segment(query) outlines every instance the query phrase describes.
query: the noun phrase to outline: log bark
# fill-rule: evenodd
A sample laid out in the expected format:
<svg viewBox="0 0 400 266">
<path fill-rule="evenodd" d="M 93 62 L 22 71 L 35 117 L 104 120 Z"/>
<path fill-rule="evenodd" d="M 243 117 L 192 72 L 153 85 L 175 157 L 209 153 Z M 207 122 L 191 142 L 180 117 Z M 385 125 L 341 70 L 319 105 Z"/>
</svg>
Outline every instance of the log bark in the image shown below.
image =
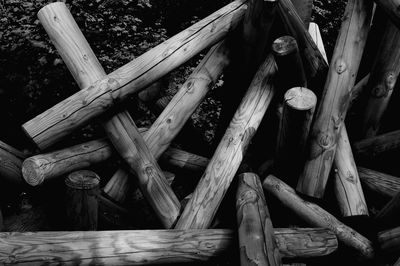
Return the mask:
<svg viewBox="0 0 400 266">
<path fill-rule="evenodd" d="M 361 133 L 362 138 L 368 138 L 373 137 L 378 133 L 380 126 L 380 122 L 388 105 L 400 71 L 400 67 L 398 63 L 400 60 L 400 31 L 395 25 L 388 21 L 386 25 L 385 32 L 381 41 L 371 73 L 367 87 L 370 90 L 369 95 L 362 120 Z"/>
<path fill-rule="evenodd" d="M 52 265 L 62 264 L 69 265 L 91 265 L 95 264 L 114 265 L 151 265 L 161 263 L 170 263 L 174 264 L 185 262 L 206 261 L 214 257 L 220 256 L 223 252 L 229 250 L 234 244 L 234 234 L 231 230 L 223 229 L 207 229 L 205 230 L 144 230 L 63 232 L 38 232 L 18 233 L 14 232 L 0 233 L 0 263 L 8 264 L 29 265 L 41 264 Z M 317 228 L 308 228 L 306 229 L 275 229 L 275 237 L 278 243 L 282 244 L 280 251 L 286 258 L 311 257 L 322 256 L 334 252 L 337 248 L 337 243 L 334 234 L 329 230 Z"/>
<path fill-rule="evenodd" d="M 297 12 L 297 13 L 302 20 L 304 24 L 306 29 L 308 29 L 311 20 L 311 16 L 313 8 L 313 0 L 291 0 L 295 9 Z"/>
<path fill-rule="evenodd" d="M 0 141 L 0 178 L 12 184 L 19 185 L 23 185 L 24 181 L 22 177 L 22 173 L 21 169 L 23 160 L 25 159 L 25 155 L 21 152 L 12 147 L 5 143 Z"/>
<path fill-rule="evenodd" d="M 233 118 L 223 138 L 217 148 L 194 192 L 193 196 L 189 201 L 176 225 L 176 229 L 200 229 L 209 227 L 220 204 L 243 158 L 249 143 L 256 131 L 269 105 L 274 94 L 273 81 L 276 71 L 275 62 L 270 54 L 265 61 L 260 67 Z"/>
<path fill-rule="evenodd" d="M 368 210 L 356 165 L 354 159 L 347 133 L 346 127 L 342 126 L 337 145 L 334 161 L 334 188 L 336 197 L 338 201 L 341 214 L 345 217 L 363 215 L 369 215 Z"/>
<path fill-rule="evenodd" d="M 76 128 L 85 124 L 106 111 L 119 102 L 125 99 L 131 94 L 139 91 L 154 82 L 198 53 L 205 48 L 210 46 L 220 40 L 239 23 L 244 14 L 246 7 L 247 0 L 238 0 L 228 5 L 168 40 L 164 42 L 105 77 L 73 95 L 24 124 L 23 128 L 39 147 L 43 148 L 48 147 L 69 134 Z"/>
<path fill-rule="evenodd" d="M 379 228 L 382 230 L 385 229 L 393 228 L 400 225 L 400 190 L 375 216 L 374 219 L 377 226 Z"/>
<path fill-rule="evenodd" d="M 308 223 L 313 226 L 327 228 L 333 231 L 340 242 L 356 251 L 359 256 L 368 259 L 373 258 L 374 252 L 371 241 L 358 233 L 338 220 L 332 215 L 317 205 L 313 203 L 304 200 L 297 195 L 294 190 L 274 176 L 270 175 L 263 181 L 263 188 L 276 197 L 287 207 L 293 211 Z"/>
<path fill-rule="evenodd" d="M 369 169 L 361 167 L 358 167 L 359 176 L 364 186 L 368 187 L 371 190 L 376 192 L 385 197 L 390 198 L 394 197 L 400 190 L 400 178 L 383 173 L 379 172 Z"/>
<path fill-rule="evenodd" d="M 281 175 L 289 179 L 287 181 L 291 186 L 295 186 L 298 176 L 301 172 L 304 161 L 303 161 L 305 149 L 311 124 L 313 117 L 317 99 L 314 93 L 309 89 L 302 87 L 295 87 L 288 90 L 284 95 L 283 114 L 279 126 L 278 136 L 275 161 L 277 170 Z M 287 166 L 291 164 L 291 168 Z"/>
<path fill-rule="evenodd" d="M 365 158 L 378 156 L 383 153 L 400 148 L 400 130 L 393 131 L 370 138 L 358 141 L 352 144 L 353 151 L 356 157 L 360 157 Z"/>
<path fill-rule="evenodd" d="M 178 200 L 174 193 L 167 183 L 165 178 L 155 159 L 146 145 L 135 124 L 127 111 L 123 111 L 113 116 L 105 122 L 103 124 L 105 131 L 118 152 L 128 165 L 130 171 L 136 174 L 139 180 L 139 184 L 144 194 L 165 227 L 170 228 L 175 222 L 180 210 L 180 205 Z M 46 30 L 67 66 L 76 80 L 81 89 L 83 89 L 93 83 L 104 78 L 106 74 L 72 16 L 64 3 L 59 2 L 47 5 L 40 10 L 38 14 L 39 19 Z"/>
<path fill-rule="evenodd" d="M 381 250 L 385 253 L 398 253 L 400 250 L 400 227 L 395 228 L 383 231 L 378 233 L 378 242 Z"/>
<path fill-rule="evenodd" d="M 100 178 L 94 172 L 86 170 L 81 170 L 70 174 L 65 180 L 66 188 L 66 211 L 69 224 L 72 230 L 97 230 L 98 218 L 98 199 Z"/>
<path fill-rule="evenodd" d="M 337 145 L 338 136 L 344 120 L 351 97 L 351 90 L 347 89 L 353 87 L 370 25 L 372 6 L 372 2 L 361 0 L 350 0 L 347 5 L 344 17 L 334 51 L 331 64 L 318 110 L 315 117 L 315 122 L 310 133 L 310 143 L 309 152 L 303 172 L 299 179 L 297 190 L 302 193 L 312 197 L 321 198 L 324 194 L 326 184 L 333 162 Z"/>
<path fill-rule="evenodd" d="M 384 11 L 389 17 L 392 22 L 393 23 L 398 27 L 400 27 L 400 13 L 398 12 L 398 8 L 400 4 L 400 1 L 398 0 L 375 0 L 374 2 L 381 7 Z"/>
<path fill-rule="evenodd" d="M 274 236 L 272 223 L 267 205 L 265 199 L 260 179 L 256 174 L 250 173 L 243 173 L 238 176 L 239 181 L 236 197 L 236 204 L 239 244 L 241 265 L 281 265 L 281 257 Z"/>
<path fill-rule="evenodd" d="M 317 47 L 326 63 L 328 64 L 328 61 L 324 45 L 320 31 L 319 27 L 316 23 L 312 22 L 309 23 L 308 31 L 310 35 Z"/>
</svg>

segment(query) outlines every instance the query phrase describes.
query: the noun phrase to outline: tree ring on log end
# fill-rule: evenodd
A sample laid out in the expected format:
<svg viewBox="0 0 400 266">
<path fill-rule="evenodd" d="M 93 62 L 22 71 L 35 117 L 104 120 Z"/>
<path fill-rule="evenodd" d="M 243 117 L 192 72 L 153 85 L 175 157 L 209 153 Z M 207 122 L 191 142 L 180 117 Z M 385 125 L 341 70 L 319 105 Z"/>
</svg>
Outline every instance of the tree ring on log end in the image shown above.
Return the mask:
<svg viewBox="0 0 400 266">
<path fill-rule="evenodd" d="M 290 89 L 286 92 L 284 96 L 284 100 L 287 105 L 293 109 L 298 110 L 309 110 L 315 107 L 317 102 L 317 98 L 315 94 L 310 90 L 304 87 L 295 87 Z"/>
<path fill-rule="evenodd" d="M 296 40 L 291 36 L 283 36 L 278 38 L 273 42 L 272 47 L 272 49 L 275 55 L 278 56 L 284 56 L 294 52 L 298 51 L 298 48 Z"/>
<path fill-rule="evenodd" d="M 68 187 L 76 189 L 85 190 L 92 189 L 99 185 L 100 181 L 99 177 L 95 172 L 87 170 L 79 170 L 81 171 L 76 171 L 68 175 L 69 176 L 65 179 L 65 183 Z"/>
</svg>

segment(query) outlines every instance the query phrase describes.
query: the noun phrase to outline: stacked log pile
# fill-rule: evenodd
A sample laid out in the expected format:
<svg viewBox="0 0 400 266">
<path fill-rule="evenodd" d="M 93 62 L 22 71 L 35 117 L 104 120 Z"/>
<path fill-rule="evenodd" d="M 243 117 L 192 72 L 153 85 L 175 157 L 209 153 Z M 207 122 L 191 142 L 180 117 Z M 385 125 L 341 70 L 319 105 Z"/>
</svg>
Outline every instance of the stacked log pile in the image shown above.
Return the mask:
<svg viewBox="0 0 400 266">
<path fill-rule="evenodd" d="M 400 149 L 400 131 L 382 132 L 381 126 L 394 91 L 400 70 L 399 13 L 393 11 L 396 1 L 376 0 L 381 12 L 387 12 L 388 18 L 380 46 L 368 75 L 357 80 L 357 73 L 369 51 L 365 48 L 374 15 L 373 1 L 348 0 L 332 57 L 328 61 L 318 27 L 311 19 L 312 1 L 288 0 L 236 0 L 109 74 L 105 72 L 65 4 L 58 2 L 46 5 L 38 13 L 39 19 L 81 90 L 23 124 L 22 128 L 38 148 L 36 154 L 25 154 L 0 141 L 0 177 L 4 184 L 29 191 L 33 202 L 23 201 L 20 213 L 0 217 L 0 260 L 1 264 L 42 265 L 141 265 L 207 262 L 211 265 L 392 265 L 400 265 L 400 178 L 372 163 L 375 158 Z M 179 138 L 186 138 L 193 142 L 200 136 L 191 122 L 192 114 L 222 77 L 222 111 L 213 155 L 209 158 L 179 148 Z M 197 66 L 173 97 L 161 97 L 155 82 L 200 53 L 204 55 Z M 54 146 L 73 132 L 97 119 L 104 128 L 105 137 L 70 147 Z M 140 93 L 139 97 L 158 117 L 149 128 L 138 128 L 125 106 L 131 96 Z M 346 115 L 359 112 L 360 127 L 346 127 Z M 114 174 L 107 176 L 98 165 L 112 161 Z M 353 108 L 353 103 L 363 101 L 364 108 Z M 40 203 L 47 207 L 38 211 Z"/>
</svg>

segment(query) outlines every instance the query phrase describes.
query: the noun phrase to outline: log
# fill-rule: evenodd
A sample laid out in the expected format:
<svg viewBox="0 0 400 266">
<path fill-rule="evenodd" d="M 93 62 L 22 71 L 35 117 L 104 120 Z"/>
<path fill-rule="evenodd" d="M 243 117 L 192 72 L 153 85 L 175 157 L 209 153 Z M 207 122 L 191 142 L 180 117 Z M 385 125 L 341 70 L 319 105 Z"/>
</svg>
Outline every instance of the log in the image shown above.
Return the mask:
<svg viewBox="0 0 400 266">
<path fill-rule="evenodd" d="M 151 153 L 132 119 L 127 111 L 122 111 L 103 122 L 103 126 L 114 147 L 129 166 L 129 170 L 137 175 L 141 189 L 163 224 L 166 228 L 170 228 L 174 223 L 179 214 L 180 206 L 178 199 L 167 183 L 165 178 L 155 159 Z M 38 17 L 46 31 L 49 35 L 81 89 L 83 89 L 93 83 L 104 78 L 106 74 L 72 16 L 64 3 L 60 2 L 47 5 L 38 12 Z"/>
<path fill-rule="evenodd" d="M 5 143 L 0 141 L 0 178 L 12 184 L 19 185 L 23 185 L 24 181 L 22 177 L 21 166 L 22 168 L 22 162 L 25 158 L 25 155 L 21 152 Z"/>
<path fill-rule="evenodd" d="M 378 156 L 383 153 L 400 148 L 400 130 L 394 131 L 379 135 L 374 137 L 361 140 L 353 143 L 352 145 L 353 151 L 356 157 L 360 157 L 365 158 L 374 157 Z"/>
<path fill-rule="evenodd" d="M 131 94 L 141 90 L 182 64 L 204 49 L 214 44 L 220 40 L 239 23 L 243 16 L 246 8 L 247 0 L 236 0 L 185 30 L 159 45 L 98 81 L 78 92 L 24 124 L 23 128 L 26 132 L 41 149 L 48 147 L 69 134 L 78 127 L 83 126 L 91 120 L 108 110 L 117 103 L 125 99 Z"/>
<path fill-rule="evenodd" d="M 378 243 L 382 252 L 387 253 L 391 253 L 395 254 L 399 252 L 400 250 L 400 227 L 395 228 L 383 231 L 378 233 Z"/>
<path fill-rule="evenodd" d="M 162 154 L 161 158 L 162 162 L 166 164 L 178 167 L 184 169 L 197 172 L 200 172 L 205 170 L 209 162 L 209 159 L 204 157 L 187 152 L 179 149 L 173 148 L 169 148 Z"/>
<path fill-rule="evenodd" d="M 364 186 L 365 186 L 371 190 L 374 191 L 387 198 L 391 198 L 395 196 L 400 190 L 400 178 L 383 173 L 362 167 L 357 167 L 359 176 Z"/>
<path fill-rule="evenodd" d="M 26 265 L 44 264 L 87 265 L 99 264 L 108 265 L 150 265 L 162 263 L 171 263 L 175 264 L 185 262 L 206 261 L 218 256 L 232 247 L 235 235 L 231 230 L 223 229 L 207 229 L 205 230 L 140 230 L 108 231 L 54 232 L 36 232 L 20 233 L 14 232 L 0 233 L 0 263 Z M 334 234 L 329 230 L 317 228 L 306 228 L 304 229 L 275 229 L 275 235 L 277 242 L 282 244 L 280 251 L 283 256 L 290 258 L 323 256 L 334 252 L 337 248 L 337 243 Z"/>
<path fill-rule="evenodd" d="M 104 193 L 115 201 L 120 204 L 124 202 L 127 195 L 130 187 L 129 184 L 129 173 L 123 169 L 119 168 L 114 174 L 103 189 Z"/>
<path fill-rule="evenodd" d="M 394 197 L 375 215 L 374 219 L 377 226 L 381 229 L 387 229 L 396 227 L 400 225 L 400 191 L 398 191 Z"/>
<path fill-rule="evenodd" d="M 363 78 L 352 88 L 351 93 L 351 98 L 349 106 L 351 107 L 361 94 L 363 92 L 367 85 L 369 80 L 370 74 L 368 74 Z"/>
<path fill-rule="evenodd" d="M 314 23 L 315 22 L 310 22 L 309 24 L 308 31 L 310 35 L 317 47 L 326 63 L 328 64 L 328 61 L 325 49 L 320 31 L 318 24 Z"/>
<path fill-rule="evenodd" d="M 295 186 L 296 180 L 302 169 L 304 154 L 310 128 L 313 117 L 317 99 L 314 93 L 309 89 L 302 87 L 295 87 L 288 90 L 284 95 L 283 114 L 279 126 L 278 136 L 275 161 L 277 170 L 282 176 L 286 176 L 290 185 Z M 287 166 L 291 164 L 291 168 Z"/>
<path fill-rule="evenodd" d="M 309 153 L 307 157 L 303 172 L 299 179 L 297 190 L 302 193 L 309 196 L 319 198 L 323 197 L 327 181 L 335 155 L 337 144 L 338 136 L 347 112 L 351 97 L 351 89 L 354 85 L 356 76 L 370 25 L 372 6 L 372 2 L 361 0 L 350 0 L 347 5 L 344 17 L 334 51 L 325 86 L 310 134 L 310 142 Z"/>
<path fill-rule="evenodd" d="M 307 87 L 307 82 L 303 67 L 303 64 L 299 54 L 299 52 L 296 40 L 290 36 L 282 36 L 275 40 L 272 44 L 272 49 L 276 63 L 278 68 L 279 81 L 279 86 L 281 87 L 282 93 L 284 93 L 291 88 L 296 87 Z"/>
<path fill-rule="evenodd" d="M 380 127 L 380 123 L 389 103 L 395 85 L 400 72 L 400 67 L 398 63 L 400 59 L 400 31 L 395 25 L 388 21 L 386 25 L 385 32 L 382 38 L 374 64 L 372 68 L 367 88 L 369 89 L 369 93 L 367 102 L 364 113 L 362 118 L 361 131 L 362 138 L 367 138 L 374 137 L 378 132 Z"/>
<path fill-rule="evenodd" d="M 99 187 L 100 179 L 96 173 L 86 170 L 81 170 L 71 173 L 65 180 L 66 188 L 66 211 L 69 224 L 72 230 L 97 230 L 98 218 L 98 202 L 97 198 L 99 193 Z"/>
<path fill-rule="evenodd" d="M 238 176 L 238 187 L 236 197 L 236 203 L 237 217 L 240 259 L 242 266 L 249 265 L 281 265 L 281 257 L 274 236 L 272 223 L 267 205 L 265 199 L 260 179 L 256 174 L 250 173 L 243 173 Z"/>
<path fill-rule="evenodd" d="M 294 190 L 274 176 L 270 175 L 263 181 L 263 186 L 266 191 L 272 194 L 280 200 L 285 206 L 289 208 L 309 224 L 313 226 L 327 228 L 333 231 L 339 240 L 345 245 L 356 251 L 359 256 L 366 259 L 370 259 L 374 257 L 374 252 L 371 241 L 366 238 L 351 228 L 347 226 L 338 220 L 332 215 L 317 205 L 313 203 L 304 200 L 296 194 Z"/>
<path fill-rule="evenodd" d="M 400 27 L 400 15 L 398 11 L 398 6 L 400 5 L 400 1 L 398 0 L 375 0 L 374 2 L 382 8 L 382 9 L 388 16 L 392 22 L 393 23 L 398 27 Z"/>
<path fill-rule="evenodd" d="M 276 67 L 272 55 L 269 55 L 263 64 L 261 65 L 231 122 L 195 190 L 193 196 L 189 201 L 175 227 L 178 229 L 200 229 L 209 227 L 222 200 L 243 158 L 249 143 L 256 131 L 269 105 L 274 94 L 273 80 L 276 72 Z"/>
<path fill-rule="evenodd" d="M 291 0 L 295 9 L 302 20 L 306 28 L 307 28 L 308 30 L 311 19 L 311 16 L 313 8 L 313 0 Z"/>
</svg>

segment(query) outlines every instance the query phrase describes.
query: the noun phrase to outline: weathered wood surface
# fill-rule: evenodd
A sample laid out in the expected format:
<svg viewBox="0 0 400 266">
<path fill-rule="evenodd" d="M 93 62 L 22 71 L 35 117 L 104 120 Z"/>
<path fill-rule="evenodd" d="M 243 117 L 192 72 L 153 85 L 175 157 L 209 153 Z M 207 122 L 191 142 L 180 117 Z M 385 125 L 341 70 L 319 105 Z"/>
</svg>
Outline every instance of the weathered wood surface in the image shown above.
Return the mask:
<svg viewBox="0 0 400 266">
<path fill-rule="evenodd" d="M 173 148 L 168 148 L 161 156 L 161 161 L 166 164 L 184 169 L 192 171 L 204 171 L 209 163 L 209 159 L 201 156 L 184 151 L 179 149 Z"/>
<path fill-rule="evenodd" d="M 295 9 L 302 20 L 304 24 L 306 29 L 308 29 L 311 20 L 311 16 L 313 8 L 313 0 L 291 0 Z"/>
<path fill-rule="evenodd" d="M 91 265 L 95 264 L 114 265 L 151 265 L 159 263 L 170 263 L 206 261 L 213 257 L 219 256 L 225 251 L 229 250 L 234 244 L 235 233 L 230 230 L 224 229 L 207 229 L 203 230 L 145 230 L 103 231 L 59 232 L 35 232 L 20 233 L 14 232 L 0 233 L 0 263 L 8 264 L 29 265 L 43 264 L 50 265 Z M 274 233 L 281 254 L 287 258 L 303 258 L 322 256 L 334 252 L 337 248 L 336 236 L 329 230 L 318 228 L 303 228 L 293 229 L 285 228 L 281 229 L 277 228 Z"/>
<path fill-rule="evenodd" d="M 317 205 L 313 203 L 304 200 L 296 194 L 294 190 L 274 176 L 270 175 L 263 181 L 263 186 L 266 191 L 272 194 L 280 200 L 285 206 L 289 208 L 308 223 L 313 226 L 327 228 L 333 231 L 336 235 L 339 241 L 351 248 L 361 257 L 366 259 L 370 259 L 374 257 L 374 252 L 372 242 L 351 228 L 347 226 L 338 220 L 332 215 Z"/>
<path fill-rule="evenodd" d="M 334 187 L 336 198 L 337 198 L 342 216 L 346 217 L 350 216 L 369 215 L 368 209 L 362 188 L 359 176 L 352 152 L 347 132 L 346 127 L 342 126 L 337 145 L 334 161 Z"/>
<path fill-rule="evenodd" d="M 125 200 L 130 187 L 128 183 L 130 182 L 129 177 L 129 173 L 123 169 L 119 168 L 114 174 L 103 189 L 104 193 L 114 200 L 118 203 L 123 203 Z"/>
<path fill-rule="evenodd" d="M 103 122 L 103 126 L 111 142 L 118 152 L 128 165 L 131 172 L 136 174 L 139 180 L 139 184 L 145 196 L 166 228 L 170 228 L 174 223 L 179 214 L 180 206 L 177 198 L 172 190 L 167 183 L 163 174 L 132 119 L 127 111 L 122 111 Z M 71 72 L 78 83 L 81 89 L 83 89 L 93 83 L 104 78 L 106 74 L 69 11 L 64 3 L 59 2 L 47 5 L 40 10 L 38 14 L 39 19 Z"/>
<path fill-rule="evenodd" d="M 81 170 L 72 173 L 65 179 L 66 189 L 66 208 L 67 218 L 69 222 L 68 224 L 72 230 L 97 230 L 98 218 L 98 202 L 97 198 L 99 194 L 99 187 L 100 179 L 95 172 L 85 170 Z"/>
<path fill-rule="evenodd" d="M 396 227 L 400 225 L 400 191 L 398 191 L 396 195 L 375 215 L 374 219 L 376 224 L 378 228 L 383 229 L 387 229 Z"/>
<path fill-rule="evenodd" d="M 361 140 L 353 143 L 352 146 L 355 157 L 369 158 L 374 157 L 386 152 L 400 148 L 400 130 L 385 133 L 374 137 Z"/>
<path fill-rule="evenodd" d="M 310 22 L 309 24 L 308 31 L 311 37 L 314 41 L 326 63 L 328 63 L 328 61 L 325 49 L 320 31 L 318 24 L 314 23 L 315 22 Z"/>
<path fill-rule="evenodd" d="M 249 143 L 256 131 L 269 105 L 274 94 L 273 82 L 276 71 L 276 67 L 272 55 L 269 55 L 265 61 L 260 67 L 233 118 L 204 173 L 195 190 L 192 197 L 189 201 L 177 223 L 175 228 L 180 229 L 200 229 L 209 227 L 226 192 L 243 158 Z"/>
<path fill-rule="evenodd" d="M 400 227 L 395 228 L 383 231 L 378 233 L 378 242 L 381 250 L 386 253 L 391 253 L 395 254 L 399 252 L 400 252 Z"/>
<path fill-rule="evenodd" d="M 362 138 L 368 138 L 373 137 L 378 133 L 380 126 L 380 122 L 387 108 L 400 71 L 400 66 L 398 63 L 400 60 L 400 30 L 392 23 L 389 20 L 386 24 L 385 32 L 382 38 L 374 64 L 372 68 L 367 88 L 369 89 L 369 95 L 362 120 L 361 129 Z"/>
<path fill-rule="evenodd" d="M 309 89 L 301 87 L 295 87 L 288 90 L 284 95 L 283 114 L 279 126 L 277 145 L 276 149 L 275 164 L 278 172 L 288 179 L 287 181 L 291 186 L 295 186 L 298 176 L 302 170 L 304 154 L 309 132 L 315 109 L 317 103 L 317 99 L 314 93 Z"/>
<path fill-rule="evenodd" d="M 281 257 L 274 236 L 272 223 L 267 205 L 265 199 L 260 179 L 256 174 L 250 173 L 243 173 L 238 176 L 238 187 L 236 197 L 237 220 L 240 256 L 241 266 L 249 265 L 281 265 Z"/>
<path fill-rule="evenodd" d="M 114 105 L 126 98 L 131 94 L 139 91 L 154 82 L 204 49 L 219 41 L 240 22 L 246 8 L 247 0 L 239 0 L 231 3 L 180 33 L 169 39 L 100 80 L 73 95 L 24 124 L 23 128 L 39 147 L 45 148 L 71 133 L 74 129 L 87 123 L 92 119 L 108 110 Z"/>
<path fill-rule="evenodd" d="M 309 151 L 302 175 L 300 176 L 297 188 L 298 191 L 309 196 L 320 198 L 324 195 L 326 183 L 331 169 L 334 158 L 337 145 L 338 136 L 344 120 L 351 97 L 351 90 L 348 89 L 353 87 L 370 25 L 372 8 L 372 2 L 361 0 L 351 0 L 347 4 L 343 21 L 336 44 L 324 89 L 310 134 L 310 144 Z"/>
<path fill-rule="evenodd" d="M 394 197 L 400 190 L 400 178 L 390 175 L 369 169 L 362 167 L 358 167 L 358 173 L 363 185 L 371 190 L 376 192 L 385 197 L 390 198 Z"/>
<path fill-rule="evenodd" d="M 398 8 L 400 4 L 400 1 L 398 0 L 375 0 L 374 3 L 375 1 L 389 17 L 392 22 L 393 23 L 398 27 L 400 27 L 400 13 L 398 12 Z"/>
<path fill-rule="evenodd" d="M 21 152 L 7 144 L 1 141 L 0 142 L 0 175 L 1 179 L 5 180 L 10 183 L 18 185 L 23 185 L 24 181 L 22 177 L 22 163 L 26 156 Z"/>
</svg>

